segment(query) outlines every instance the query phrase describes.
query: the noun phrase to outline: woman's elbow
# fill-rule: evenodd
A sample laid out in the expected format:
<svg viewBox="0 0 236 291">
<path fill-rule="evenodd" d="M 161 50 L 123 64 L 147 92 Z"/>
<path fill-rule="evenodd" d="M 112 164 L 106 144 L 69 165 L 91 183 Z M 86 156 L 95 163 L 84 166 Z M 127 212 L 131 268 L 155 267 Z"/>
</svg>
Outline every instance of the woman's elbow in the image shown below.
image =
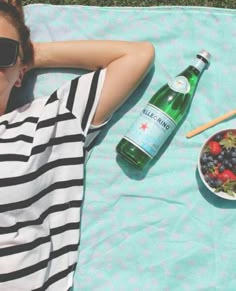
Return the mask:
<svg viewBox="0 0 236 291">
<path fill-rule="evenodd" d="M 153 44 L 151 42 L 145 41 L 146 42 L 141 42 L 138 51 L 137 49 L 137 54 L 142 58 L 145 63 L 146 61 L 147 66 L 149 67 L 153 64 L 155 57 L 155 48 Z"/>
<path fill-rule="evenodd" d="M 150 42 L 146 41 L 147 42 L 142 42 L 143 47 L 144 47 L 143 49 L 147 54 L 150 58 L 151 59 L 153 60 L 155 56 L 155 49 L 154 45 Z"/>
</svg>

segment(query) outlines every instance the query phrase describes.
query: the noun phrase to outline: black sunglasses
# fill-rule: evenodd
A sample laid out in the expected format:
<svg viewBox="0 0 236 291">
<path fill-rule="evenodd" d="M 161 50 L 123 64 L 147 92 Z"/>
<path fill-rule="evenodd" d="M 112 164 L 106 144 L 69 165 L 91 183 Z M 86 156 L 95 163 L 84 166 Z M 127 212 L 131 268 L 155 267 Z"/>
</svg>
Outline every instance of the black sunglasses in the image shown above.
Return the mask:
<svg viewBox="0 0 236 291">
<path fill-rule="evenodd" d="M 6 68 L 11 67 L 15 65 L 18 57 L 19 55 L 19 42 L 15 40 L 7 38 L 1 37 L 0 38 L 0 68 Z"/>
</svg>

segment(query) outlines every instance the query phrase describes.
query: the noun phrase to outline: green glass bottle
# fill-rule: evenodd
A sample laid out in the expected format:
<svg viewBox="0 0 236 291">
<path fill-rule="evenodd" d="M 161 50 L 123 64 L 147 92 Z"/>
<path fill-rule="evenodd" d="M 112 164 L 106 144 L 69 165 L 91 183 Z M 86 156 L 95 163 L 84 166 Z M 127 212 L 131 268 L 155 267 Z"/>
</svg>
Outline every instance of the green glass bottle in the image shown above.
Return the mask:
<svg viewBox="0 0 236 291">
<path fill-rule="evenodd" d="M 158 90 L 150 100 L 146 107 L 142 111 L 139 116 L 119 143 L 116 148 L 117 153 L 135 167 L 142 170 L 156 155 L 167 139 L 184 118 L 189 108 L 195 91 L 202 72 L 208 66 L 211 56 L 206 50 L 202 50 L 197 54 L 195 64 L 189 66 L 181 73 Z"/>
</svg>

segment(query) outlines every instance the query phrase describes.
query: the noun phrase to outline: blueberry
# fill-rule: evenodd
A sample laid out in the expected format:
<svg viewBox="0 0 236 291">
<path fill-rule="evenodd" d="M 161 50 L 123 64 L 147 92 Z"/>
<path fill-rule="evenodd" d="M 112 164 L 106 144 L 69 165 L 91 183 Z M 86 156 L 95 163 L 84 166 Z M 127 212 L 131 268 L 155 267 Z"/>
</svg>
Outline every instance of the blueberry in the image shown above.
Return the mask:
<svg viewBox="0 0 236 291">
<path fill-rule="evenodd" d="M 200 159 L 201 164 L 204 164 L 208 162 L 208 156 L 205 152 Z"/>
<path fill-rule="evenodd" d="M 232 169 L 233 167 L 232 163 L 230 161 L 228 164 L 228 169 Z"/>
<path fill-rule="evenodd" d="M 213 161 L 214 165 L 217 166 L 218 164 L 218 160 L 216 159 L 214 160 Z"/>
<path fill-rule="evenodd" d="M 218 161 L 221 162 L 224 160 L 224 157 L 221 153 L 218 157 Z"/>
<path fill-rule="evenodd" d="M 217 186 L 215 186 L 216 184 L 216 180 L 212 179 L 211 178 L 208 182 L 209 186 L 213 188 Z"/>
<path fill-rule="evenodd" d="M 215 187 L 215 180 L 214 179 L 210 179 L 208 182 L 209 186 L 211 187 Z"/>
<path fill-rule="evenodd" d="M 230 149 L 226 149 L 225 152 L 225 156 L 227 157 L 231 157 L 231 150 Z"/>
<path fill-rule="evenodd" d="M 208 168 L 213 168 L 214 166 L 214 162 L 213 161 L 209 161 L 207 164 Z"/>
<path fill-rule="evenodd" d="M 222 139 L 222 135 L 221 134 L 217 134 L 214 138 L 214 140 L 218 142 Z"/>
<path fill-rule="evenodd" d="M 205 181 L 207 182 L 212 178 L 207 174 L 205 174 L 204 177 Z"/>
<path fill-rule="evenodd" d="M 223 163 L 223 165 L 227 168 L 230 162 L 228 160 L 224 160 Z"/>
<path fill-rule="evenodd" d="M 236 148 L 235 148 L 232 153 L 231 156 L 234 158 L 236 158 Z"/>
<path fill-rule="evenodd" d="M 215 187 L 218 187 L 222 185 L 224 183 L 220 180 L 216 180 L 215 183 Z"/>
<path fill-rule="evenodd" d="M 202 165 L 201 170 L 203 174 L 206 174 L 208 169 L 207 165 Z"/>
<path fill-rule="evenodd" d="M 223 165 L 221 165 L 218 170 L 219 170 L 220 174 L 221 173 L 225 170 L 225 166 Z"/>
</svg>

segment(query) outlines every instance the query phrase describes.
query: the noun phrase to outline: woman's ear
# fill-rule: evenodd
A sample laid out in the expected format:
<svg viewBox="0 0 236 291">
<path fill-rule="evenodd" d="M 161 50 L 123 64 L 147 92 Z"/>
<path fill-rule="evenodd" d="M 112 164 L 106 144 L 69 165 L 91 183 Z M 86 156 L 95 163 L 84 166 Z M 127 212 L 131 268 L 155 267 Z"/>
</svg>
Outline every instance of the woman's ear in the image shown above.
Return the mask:
<svg viewBox="0 0 236 291">
<path fill-rule="evenodd" d="M 27 67 L 25 64 L 24 67 L 23 65 L 21 69 L 20 69 L 18 78 L 15 83 L 15 87 L 21 87 L 22 83 L 26 70 L 27 72 Z"/>
</svg>

